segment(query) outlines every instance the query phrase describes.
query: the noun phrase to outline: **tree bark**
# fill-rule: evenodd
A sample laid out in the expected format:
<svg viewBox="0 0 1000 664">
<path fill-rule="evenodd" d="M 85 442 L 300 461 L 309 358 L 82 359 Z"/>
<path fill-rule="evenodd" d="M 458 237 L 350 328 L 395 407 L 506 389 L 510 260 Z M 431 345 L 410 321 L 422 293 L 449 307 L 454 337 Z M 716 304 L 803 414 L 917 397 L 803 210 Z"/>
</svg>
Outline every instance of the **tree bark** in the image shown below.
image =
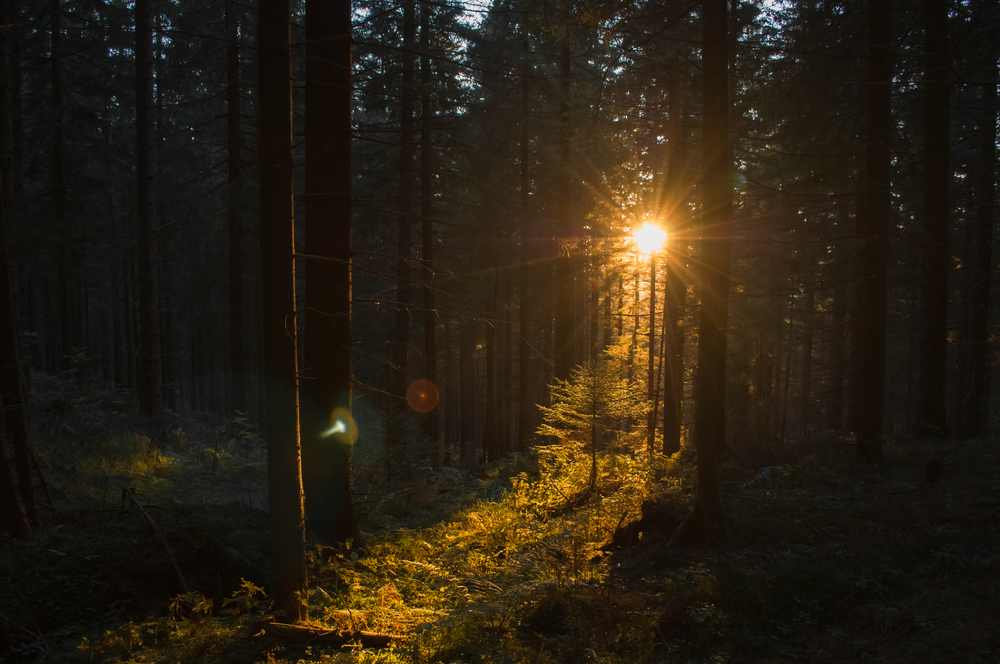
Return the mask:
<svg viewBox="0 0 1000 664">
<path fill-rule="evenodd" d="M 560 84 L 557 158 L 556 211 L 558 235 L 554 239 L 556 280 L 555 287 L 555 318 L 554 341 L 555 350 L 554 379 L 568 381 L 575 359 L 574 280 L 575 264 L 572 245 L 575 240 L 572 227 L 570 205 L 570 143 L 569 102 L 571 63 L 569 46 L 565 46 L 560 57 Z"/>
<path fill-rule="evenodd" d="M 947 0 L 923 0 L 921 15 L 925 34 L 924 111 L 924 211 L 922 245 L 924 305 L 922 319 L 922 351 L 920 361 L 920 393 L 917 412 L 918 431 L 924 435 L 944 436 L 947 432 L 946 408 L 948 281 L 949 266 L 948 225 L 949 208 L 948 195 L 950 169 L 949 159 L 948 6 Z"/>
<path fill-rule="evenodd" d="M 891 109 L 891 4 L 878 0 L 868 0 L 869 33 L 866 160 L 859 224 L 862 243 L 858 257 L 859 268 L 857 306 L 858 362 L 852 377 L 855 382 L 853 412 L 858 458 L 865 463 L 881 463 L 884 395 L 888 241 L 890 205 L 890 144 L 892 130 Z"/>
<path fill-rule="evenodd" d="M 292 170 L 292 116 L 290 44 L 291 0 L 259 0 L 259 23 L 260 129 L 259 136 L 261 229 L 260 242 L 262 293 L 263 370 L 268 380 L 266 387 L 265 437 L 267 442 L 269 499 L 273 544 L 273 598 L 275 609 L 284 612 L 286 620 L 296 621 L 304 617 L 303 595 L 307 587 L 304 548 L 304 522 L 299 430 L 298 367 L 297 353 Z"/>
<path fill-rule="evenodd" d="M 308 257 L 305 294 L 305 368 L 304 401 L 302 423 L 305 495 L 308 524 L 322 541 L 341 543 L 351 540 L 361 546 L 361 535 L 354 508 L 351 458 L 357 433 L 352 414 L 353 365 L 351 320 L 352 272 L 352 159 L 351 0 L 309 0 L 307 4 L 306 101 L 306 236 Z"/>
<path fill-rule="evenodd" d="M 403 62 L 401 101 L 399 187 L 399 207 L 397 231 L 395 330 L 390 350 L 390 428 L 387 435 L 389 444 L 395 443 L 399 436 L 397 429 L 397 415 L 404 412 L 407 386 L 411 293 L 410 289 L 412 241 L 413 169 L 414 55 L 415 20 L 414 0 L 403 0 L 403 42 L 401 55 Z"/>
<path fill-rule="evenodd" d="M 726 0 L 704 0 L 703 5 L 703 158 L 704 162 L 702 216 L 702 278 L 696 401 L 695 443 L 697 454 L 697 491 L 692 520 L 705 541 L 713 541 L 721 537 L 725 524 L 721 503 L 717 464 L 717 459 L 725 444 L 725 403 L 731 210 L 730 151 L 728 145 L 728 73 Z"/>
<path fill-rule="evenodd" d="M 993 261 L 992 251 L 995 203 L 995 158 L 997 135 L 997 66 L 992 62 L 987 81 L 983 86 L 983 111 L 979 121 L 978 151 L 974 176 L 974 197 L 975 215 L 972 226 L 970 253 L 970 283 L 968 289 L 965 369 L 958 385 L 956 424 L 956 434 L 965 437 L 980 435 L 986 431 L 990 368 L 992 364 L 989 339 L 991 278 Z"/>
<path fill-rule="evenodd" d="M 433 9 L 431 3 L 423 3 L 421 13 L 421 55 L 420 70 L 421 92 L 420 131 L 421 244 L 422 248 L 423 282 L 424 378 L 440 392 L 437 367 L 438 361 L 436 332 L 437 316 L 435 297 L 434 236 L 434 163 L 431 143 L 434 115 L 431 96 L 430 31 L 430 19 Z M 424 437 L 431 442 L 435 450 L 434 464 L 437 465 L 437 450 L 440 438 L 440 407 L 436 406 L 423 416 L 422 429 Z"/>
<path fill-rule="evenodd" d="M 226 48 L 227 121 L 228 151 L 227 155 L 228 177 L 228 286 L 230 373 L 230 403 L 229 412 L 232 417 L 238 412 L 246 414 L 246 355 L 244 337 L 244 318 L 243 239 L 244 232 L 242 199 L 244 175 L 242 156 L 242 125 L 240 95 L 240 53 L 238 8 L 236 0 L 225 0 L 225 11 L 227 43 Z"/>
<path fill-rule="evenodd" d="M 138 389 L 140 412 L 143 417 L 150 418 L 158 416 L 160 396 L 159 346 L 155 260 L 154 217 L 152 193 L 153 91 L 152 23 L 151 0 L 135 0 L 136 140 L 137 247 L 139 294 L 139 350 Z"/>
</svg>

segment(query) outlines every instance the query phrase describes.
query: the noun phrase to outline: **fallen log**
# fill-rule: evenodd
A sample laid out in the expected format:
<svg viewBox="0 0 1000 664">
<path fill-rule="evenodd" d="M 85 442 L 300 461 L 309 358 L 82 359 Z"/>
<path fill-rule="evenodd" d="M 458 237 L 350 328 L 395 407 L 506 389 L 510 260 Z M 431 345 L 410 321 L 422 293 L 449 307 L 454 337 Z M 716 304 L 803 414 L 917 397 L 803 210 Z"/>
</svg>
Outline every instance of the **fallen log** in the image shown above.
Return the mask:
<svg viewBox="0 0 1000 664">
<path fill-rule="evenodd" d="M 343 645 L 358 643 L 365 648 L 385 648 L 395 643 L 403 641 L 405 637 L 401 635 L 385 634 L 360 631 L 331 629 L 279 623 L 268 623 L 263 626 L 263 634 L 276 639 L 297 641 L 301 645 L 317 643 Z"/>
</svg>

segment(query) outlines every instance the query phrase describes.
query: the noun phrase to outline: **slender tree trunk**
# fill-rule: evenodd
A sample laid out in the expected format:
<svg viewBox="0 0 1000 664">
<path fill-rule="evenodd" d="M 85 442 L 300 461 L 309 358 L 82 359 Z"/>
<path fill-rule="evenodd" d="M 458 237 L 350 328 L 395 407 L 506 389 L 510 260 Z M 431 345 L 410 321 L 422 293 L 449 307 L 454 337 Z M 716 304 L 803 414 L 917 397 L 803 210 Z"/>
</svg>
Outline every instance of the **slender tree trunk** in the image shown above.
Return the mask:
<svg viewBox="0 0 1000 664">
<path fill-rule="evenodd" d="M 468 469 L 475 466 L 476 448 L 475 443 L 475 400 L 477 392 L 477 388 L 473 358 L 475 339 L 472 321 L 464 321 L 460 326 L 459 370 L 460 376 L 461 409 L 460 426 L 459 457 L 461 461 Z"/>
<path fill-rule="evenodd" d="M 846 289 L 843 283 L 839 283 L 835 286 L 833 298 L 831 332 L 829 404 L 829 419 L 831 429 L 839 431 L 843 425 L 843 397 L 846 336 L 844 332 L 847 308 L 846 304 Z"/>
<path fill-rule="evenodd" d="M 891 56 L 892 4 L 879 0 L 868 0 L 869 32 L 866 165 L 859 224 L 862 240 L 859 256 L 858 308 L 859 360 L 854 376 L 857 387 L 852 390 L 856 399 L 853 428 L 857 437 L 857 452 L 860 460 L 866 463 L 881 462 L 885 372 L 885 354 L 887 287 L 886 281 L 890 206 L 890 144 L 892 130 L 891 109 Z"/>
<path fill-rule="evenodd" d="M 652 407 L 648 416 L 647 431 L 647 448 L 651 458 L 655 451 L 655 440 L 657 409 L 659 394 L 657 377 L 655 373 L 655 341 L 656 319 L 656 252 L 650 254 L 650 296 L 649 311 L 647 384 L 648 398 Z"/>
<path fill-rule="evenodd" d="M 244 232 L 242 198 L 244 175 L 241 132 L 242 126 L 240 95 L 240 46 L 238 9 L 236 0 L 225 0 L 226 27 L 227 41 L 226 45 L 228 166 L 228 290 L 229 318 L 230 382 L 231 397 L 229 411 L 230 415 L 240 412 L 246 414 L 246 382 L 247 366 L 244 336 L 244 318 L 243 238 Z"/>
<path fill-rule="evenodd" d="M 136 96 L 137 257 L 139 266 L 139 349 L 138 388 L 140 412 L 144 418 L 157 417 L 160 405 L 160 376 L 155 255 L 152 158 L 153 126 L 153 65 L 152 48 L 153 28 L 150 4 L 152 0 L 135 0 L 136 20 L 135 50 Z"/>
<path fill-rule="evenodd" d="M 261 229 L 260 234 L 264 373 L 267 377 L 265 427 L 268 455 L 268 489 L 273 545 L 273 565 L 272 596 L 275 609 L 284 611 L 286 621 L 297 621 L 305 616 L 303 596 L 307 588 L 304 549 L 304 520 L 299 428 L 298 365 L 297 353 L 292 168 L 292 115 L 290 43 L 291 0 L 259 0 L 260 132 L 259 136 Z"/>
<path fill-rule="evenodd" d="M 395 332 L 390 350 L 390 390 L 391 409 L 397 414 L 404 412 L 407 384 L 411 293 L 410 289 L 412 241 L 413 169 L 414 64 L 415 21 L 414 0 L 403 0 L 403 44 L 401 56 L 403 61 L 401 104 L 399 185 L 399 207 L 397 240 Z M 395 442 L 399 436 L 396 426 L 397 417 L 390 417 L 391 428 L 389 432 L 390 443 Z"/>
<path fill-rule="evenodd" d="M 556 219 L 559 236 L 555 240 L 556 259 L 555 328 L 554 334 L 555 354 L 554 378 L 558 380 L 568 380 L 574 363 L 575 355 L 574 286 L 574 259 L 571 246 L 574 240 L 571 220 L 570 199 L 570 128 L 569 124 L 570 56 L 569 46 L 565 46 L 560 59 L 560 93 L 559 100 L 560 116 L 558 126 L 558 167 L 556 199 Z"/>
<path fill-rule="evenodd" d="M 705 540 L 716 540 L 724 529 L 724 524 L 717 467 L 718 457 L 725 445 L 725 402 L 731 209 L 730 151 L 728 145 L 728 73 L 726 0 L 705 0 L 703 4 L 703 158 L 704 162 L 702 219 L 702 279 L 696 405 L 695 441 L 697 453 L 697 490 L 693 518 Z"/>
<path fill-rule="evenodd" d="M 813 339 L 815 319 L 815 267 L 812 261 L 812 251 L 808 249 L 805 253 L 804 267 L 806 271 L 803 282 L 802 303 L 802 320 L 803 324 L 801 354 L 800 416 L 801 433 L 804 439 L 809 439 L 812 392 L 812 369 Z"/>
<path fill-rule="evenodd" d="M 56 258 L 59 318 L 59 350 L 56 367 L 60 372 L 69 369 L 73 343 L 72 332 L 71 300 L 69 274 L 69 246 L 72 241 L 66 213 L 66 195 L 63 115 L 63 91 L 61 67 L 62 34 L 61 29 L 62 7 L 61 0 L 52 0 L 50 8 L 51 30 L 51 76 L 53 117 L 52 134 L 53 164 L 53 199 L 58 240 Z"/>
<path fill-rule="evenodd" d="M 431 142 L 434 117 L 431 96 L 430 31 L 430 17 L 433 10 L 431 4 L 423 3 L 421 13 L 421 53 L 420 72 L 421 92 L 420 135 L 421 241 L 423 257 L 423 280 L 424 376 L 425 380 L 439 392 L 437 367 L 438 361 L 436 332 L 437 316 L 435 296 L 434 235 L 434 165 Z M 423 416 L 422 427 L 424 437 L 430 440 L 435 449 L 434 464 L 437 465 L 437 452 L 440 436 L 440 420 L 441 408 L 437 404 Z"/>
<path fill-rule="evenodd" d="M 993 363 L 989 340 L 991 279 L 993 260 L 992 248 L 995 204 L 995 158 L 997 135 L 997 67 L 992 62 L 987 81 L 983 88 L 983 112 L 979 122 L 979 140 L 974 178 L 975 206 L 970 253 L 970 283 L 968 291 L 968 323 L 966 337 L 966 370 L 958 387 L 956 434 L 965 437 L 981 435 L 987 429 L 987 411 L 990 367 Z"/>
<path fill-rule="evenodd" d="M 528 45 L 525 41 L 523 52 L 524 61 L 521 71 L 520 90 L 519 187 L 520 237 L 518 273 L 518 422 L 517 439 L 518 453 L 527 455 L 529 440 L 533 433 L 535 407 L 532 386 L 535 382 L 535 371 L 534 354 L 529 338 L 534 323 L 531 282 L 533 275 L 531 264 L 533 253 L 531 225 L 529 219 L 529 209 L 531 202 L 529 159 L 530 155 L 530 138 L 528 116 L 530 108 L 530 67 L 527 61 Z"/>
<path fill-rule="evenodd" d="M 924 114 L 924 139 L 925 163 L 924 212 L 922 245 L 924 306 L 922 320 L 922 350 L 920 362 L 920 395 L 917 412 L 918 430 L 921 434 L 941 436 L 947 433 L 946 408 L 948 283 L 949 262 L 948 231 L 949 140 L 948 25 L 948 0 L 923 0 L 921 15 L 925 33 Z"/>
</svg>

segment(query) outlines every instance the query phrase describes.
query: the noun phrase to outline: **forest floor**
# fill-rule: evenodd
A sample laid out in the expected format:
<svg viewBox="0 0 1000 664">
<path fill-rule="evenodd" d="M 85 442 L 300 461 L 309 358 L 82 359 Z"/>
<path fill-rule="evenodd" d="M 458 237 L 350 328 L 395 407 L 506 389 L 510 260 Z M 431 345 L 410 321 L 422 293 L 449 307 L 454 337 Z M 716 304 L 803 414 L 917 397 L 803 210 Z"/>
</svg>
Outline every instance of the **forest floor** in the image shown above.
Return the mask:
<svg viewBox="0 0 1000 664">
<path fill-rule="evenodd" d="M 316 639 L 284 639 L 265 634 L 268 545 L 264 459 L 260 443 L 244 425 L 195 414 L 141 426 L 125 393 L 76 389 L 36 376 L 32 416 L 33 440 L 48 493 L 37 491 L 41 526 L 30 541 L 0 541 L 0 662 L 469 662 L 829 662 L 984 663 L 1000 661 L 1000 449 L 997 440 L 903 440 L 887 443 L 884 467 L 858 465 L 851 446 L 834 438 L 796 444 L 764 465 L 730 459 L 722 466 L 729 531 L 719 547 L 665 546 L 665 531 L 691 508 L 694 474 L 692 454 L 650 464 L 628 456 L 605 458 L 598 491 L 580 495 L 586 473 L 573 471 L 574 459 L 515 459 L 474 472 L 411 467 L 386 487 L 375 450 L 357 452 L 357 501 L 368 544 L 364 551 L 308 547 L 312 626 L 396 636 L 390 648 L 338 647 Z M 660 532 L 648 523 L 641 539 L 622 551 L 602 551 L 617 526 L 640 517 L 643 504 L 657 510 Z M 925 483 L 926 463 L 933 459 L 943 462 L 943 476 Z"/>
</svg>

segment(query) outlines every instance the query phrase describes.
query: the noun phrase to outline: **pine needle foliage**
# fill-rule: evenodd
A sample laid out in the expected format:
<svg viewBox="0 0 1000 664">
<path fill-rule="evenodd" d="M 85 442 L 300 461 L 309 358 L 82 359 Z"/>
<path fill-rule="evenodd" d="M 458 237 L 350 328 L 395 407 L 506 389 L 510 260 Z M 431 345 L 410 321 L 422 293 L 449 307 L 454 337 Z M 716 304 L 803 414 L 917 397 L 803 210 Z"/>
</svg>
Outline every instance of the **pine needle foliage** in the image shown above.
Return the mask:
<svg viewBox="0 0 1000 664">
<path fill-rule="evenodd" d="M 589 483 L 591 489 L 596 488 L 598 476 L 598 451 L 602 449 L 633 449 L 633 444 L 642 437 L 633 424 L 642 420 L 650 409 L 650 403 L 643 395 L 645 388 L 639 382 L 623 379 L 624 355 L 627 351 L 624 336 L 620 341 L 595 359 L 578 366 L 567 381 L 556 381 L 550 388 L 551 406 L 539 406 L 543 412 L 543 422 L 537 431 L 540 435 L 554 438 L 559 446 L 572 453 L 586 451 L 591 461 Z"/>
</svg>

